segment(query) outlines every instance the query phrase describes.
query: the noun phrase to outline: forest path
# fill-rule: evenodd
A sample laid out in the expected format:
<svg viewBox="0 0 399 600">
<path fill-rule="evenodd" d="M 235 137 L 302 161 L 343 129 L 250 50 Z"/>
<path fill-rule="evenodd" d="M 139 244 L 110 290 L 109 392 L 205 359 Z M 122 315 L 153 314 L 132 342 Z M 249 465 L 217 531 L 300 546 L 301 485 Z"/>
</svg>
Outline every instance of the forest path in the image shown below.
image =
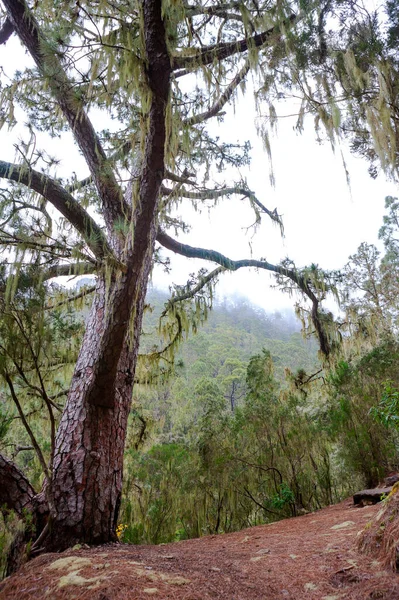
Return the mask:
<svg viewBox="0 0 399 600">
<path fill-rule="evenodd" d="M 0 584 L 0 600 L 48 599 L 53 600 L 137 600 L 147 599 L 202 600 L 213 599 L 236 600 L 399 600 L 399 576 L 382 569 L 381 564 L 373 558 L 359 554 L 356 549 L 357 533 L 381 510 L 379 505 L 355 508 L 349 499 L 338 504 L 307 515 L 224 535 L 214 536 L 157 546 L 109 545 L 91 549 L 69 550 L 61 554 L 46 554 L 26 564 L 17 574 Z"/>
</svg>

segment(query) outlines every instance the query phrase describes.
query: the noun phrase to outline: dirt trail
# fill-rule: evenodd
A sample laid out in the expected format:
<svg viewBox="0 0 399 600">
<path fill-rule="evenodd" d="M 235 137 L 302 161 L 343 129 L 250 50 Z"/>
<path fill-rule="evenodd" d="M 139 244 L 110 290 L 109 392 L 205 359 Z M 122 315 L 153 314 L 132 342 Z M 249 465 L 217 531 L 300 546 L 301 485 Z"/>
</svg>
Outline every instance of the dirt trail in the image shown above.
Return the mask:
<svg viewBox="0 0 399 600">
<path fill-rule="evenodd" d="M 399 576 L 384 570 L 377 561 L 370 557 L 360 555 L 355 548 L 357 533 L 381 510 L 378 505 L 355 509 L 348 499 L 340 504 L 303 516 L 245 530 L 237 533 L 208 537 L 160 546 L 141 546 L 111 545 L 93 549 L 70 550 L 60 554 L 46 554 L 25 565 L 17 574 L 0 584 L 0 600 L 48 599 L 53 600 L 136 600 L 147 599 L 202 600 L 213 599 L 236 600 L 399 600 Z"/>
</svg>

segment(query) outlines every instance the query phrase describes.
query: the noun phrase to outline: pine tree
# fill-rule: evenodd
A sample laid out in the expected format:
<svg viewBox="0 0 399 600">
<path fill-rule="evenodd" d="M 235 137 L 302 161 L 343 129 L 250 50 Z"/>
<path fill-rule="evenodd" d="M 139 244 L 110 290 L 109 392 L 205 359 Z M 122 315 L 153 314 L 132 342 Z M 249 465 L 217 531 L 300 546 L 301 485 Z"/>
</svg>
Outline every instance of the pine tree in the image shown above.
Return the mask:
<svg viewBox="0 0 399 600">
<path fill-rule="evenodd" d="M 0 177 L 9 182 L 2 192 L 0 242 L 4 250 L 4 283 L 0 291 L 6 307 L 17 301 L 18 282 L 34 263 L 36 270 L 31 286 L 45 286 L 55 275 L 88 273 L 97 277 L 83 339 L 56 434 L 49 462 L 43 465 L 45 476 L 42 491 L 36 491 L 16 465 L 3 456 L 0 460 L 0 505 L 15 510 L 22 519 L 28 511 L 34 520 L 25 540 L 32 538 L 31 552 L 61 550 L 78 542 L 97 544 L 115 540 L 122 485 L 123 451 L 134 383 L 147 284 L 154 262 L 162 261 L 161 246 L 181 255 L 209 260 L 218 266 L 210 272 L 202 271 L 182 289 L 176 289 L 163 314 L 163 330 L 168 339 L 163 353 L 154 350 L 153 360 L 171 355 L 176 344 L 189 329 L 195 329 L 210 304 L 212 286 L 221 272 L 246 267 L 266 269 L 293 283 L 312 303 L 311 317 L 324 355 L 329 355 L 330 343 L 319 314 L 319 303 L 324 293 L 309 269 L 303 273 L 288 264 L 273 265 L 264 260 L 246 259 L 235 261 L 213 250 L 188 246 L 172 236 L 188 226 L 173 215 L 172 210 L 181 200 L 196 204 L 237 194 L 248 201 L 258 220 L 265 215 L 281 227 L 281 216 L 263 205 L 242 179 L 212 189 L 207 186 L 212 168 L 238 167 L 248 161 L 249 145 L 228 145 L 209 135 L 207 121 L 222 117 L 224 107 L 234 99 L 251 74 L 256 82 L 259 101 L 296 86 L 309 65 L 326 60 L 325 22 L 333 2 L 316 2 L 301 13 L 302 3 L 254 2 L 185 3 L 178 0 L 65 1 L 44 0 L 31 6 L 24 0 L 2 0 L 3 14 L 0 43 L 8 43 L 16 35 L 33 61 L 32 65 L 1 84 L 1 123 L 10 127 L 24 121 L 26 125 L 16 163 L 0 160 Z M 65 181 L 57 177 L 57 157 L 51 157 L 41 142 L 44 132 L 56 138 L 69 130 L 86 164 L 88 175 L 80 181 L 73 175 Z M 14 401 L 19 399 L 6 362 L 1 374 Z M 94 128 L 94 114 L 106 115 L 115 128 Z"/>
</svg>

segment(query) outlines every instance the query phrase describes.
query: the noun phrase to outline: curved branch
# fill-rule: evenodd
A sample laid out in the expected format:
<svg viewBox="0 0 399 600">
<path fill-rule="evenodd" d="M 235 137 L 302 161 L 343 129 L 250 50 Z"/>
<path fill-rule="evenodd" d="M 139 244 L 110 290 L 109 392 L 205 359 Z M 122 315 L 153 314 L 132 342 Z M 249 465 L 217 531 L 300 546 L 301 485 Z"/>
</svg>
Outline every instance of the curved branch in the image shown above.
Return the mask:
<svg viewBox="0 0 399 600">
<path fill-rule="evenodd" d="M 4 0 L 3 3 L 6 9 L 8 18 L 17 34 L 31 55 L 41 73 L 46 80 L 50 89 L 71 129 L 77 143 L 85 158 L 103 204 L 105 219 L 108 227 L 112 229 L 114 221 L 123 217 L 123 194 L 117 182 L 111 166 L 107 160 L 105 152 L 89 118 L 84 110 L 84 106 L 82 101 L 75 92 L 73 86 L 69 80 L 58 56 L 44 37 L 32 13 L 24 0 Z"/>
<path fill-rule="evenodd" d="M 286 277 L 295 283 L 298 287 L 309 299 L 312 303 L 311 317 L 319 340 L 320 350 L 327 359 L 332 349 L 326 333 L 323 327 L 318 310 L 320 301 L 310 287 L 310 281 L 306 279 L 298 272 L 280 265 L 274 265 L 264 260 L 245 259 L 235 261 L 214 250 L 195 247 L 190 246 L 177 241 L 161 230 L 159 228 L 157 236 L 157 241 L 165 248 L 175 253 L 191 258 L 198 258 L 218 263 L 226 269 L 231 271 L 235 271 L 244 267 L 252 267 L 267 270 Z"/>
<path fill-rule="evenodd" d="M 270 40 L 273 35 L 280 35 L 281 31 L 280 24 L 266 31 L 254 35 L 248 38 L 232 42 L 221 43 L 209 46 L 194 55 L 186 56 L 176 56 L 172 58 L 172 70 L 185 69 L 191 69 L 196 67 L 210 64 L 215 61 L 220 61 L 232 55 L 245 52 L 250 48 L 262 46 L 266 42 Z M 296 20 L 296 15 L 292 14 L 288 19 L 288 24 Z"/>
<path fill-rule="evenodd" d="M 190 246 L 177 241 L 161 230 L 159 228 L 157 236 L 157 241 L 164 247 L 178 254 L 191 258 L 199 258 L 205 260 L 209 260 L 218 263 L 226 269 L 231 271 L 235 271 L 243 267 L 252 267 L 265 269 L 289 277 L 297 283 L 300 277 L 297 273 L 284 267 L 273 265 L 264 260 L 246 259 L 235 261 L 214 250 L 195 247 Z"/>
<path fill-rule="evenodd" d="M 55 180 L 27 166 L 0 161 L 0 178 L 4 178 L 24 185 L 40 194 L 47 200 L 72 224 L 85 240 L 88 246 L 98 259 L 102 259 L 106 255 L 114 255 L 108 243 L 102 230 L 92 218 L 76 200 Z"/>
</svg>

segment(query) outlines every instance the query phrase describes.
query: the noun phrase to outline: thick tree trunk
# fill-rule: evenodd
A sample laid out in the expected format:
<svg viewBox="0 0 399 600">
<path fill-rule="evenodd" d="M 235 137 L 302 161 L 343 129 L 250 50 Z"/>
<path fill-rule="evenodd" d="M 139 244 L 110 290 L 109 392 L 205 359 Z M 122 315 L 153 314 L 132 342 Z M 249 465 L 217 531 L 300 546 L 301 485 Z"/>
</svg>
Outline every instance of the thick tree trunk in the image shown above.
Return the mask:
<svg viewBox="0 0 399 600">
<path fill-rule="evenodd" d="M 99 282 L 96 296 L 90 315 L 84 340 L 73 378 L 67 403 L 58 429 L 51 491 L 54 508 L 48 537 L 44 543 L 47 550 L 61 549 L 83 541 L 89 544 L 98 544 L 114 540 L 121 495 L 123 462 L 123 455 L 128 417 L 132 398 L 133 375 L 135 371 L 138 349 L 138 334 L 140 330 L 151 256 L 147 256 L 147 262 L 134 303 L 134 339 L 126 339 L 118 362 L 115 385 L 104 392 L 107 396 L 101 404 L 91 402 L 91 391 L 96 378 L 96 368 L 102 348 L 102 341 L 104 334 L 104 322 L 108 321 L 106 300 L 111 291 L 103 280 Z M 126 303 L 131 299 L 126 293 Z"/>
<path fill-rule="evenodd" d="M 148 62 L 147 80 L 151 96 L 151 101 L 139 189 L 136 197 L 131 198 L 131 237 L 123 242 L 115 236 L 110 242 L 114 248 L 122 247 L 118 257 L 125 268 L 115 269 L 110 278 L 99 278 L 96 296 L 91 311 L 84 340 L 71 385 L 67 403 L 58 431 L 51 487 L 52 502 L 49 532 L 44 543 L 45 550 L 59 550 L 79 542 L 98 544 L 114 540 L 122 488 L 123 454 L 134 379 L 145 298 L 157 228 L 158 196 L 163 176 L 166 135 L 165 117 L 169 91 L 170 64 L 161 12 L 161 0 L 146 0 L 143 4 L 144 37 Z"/>
</svg>

